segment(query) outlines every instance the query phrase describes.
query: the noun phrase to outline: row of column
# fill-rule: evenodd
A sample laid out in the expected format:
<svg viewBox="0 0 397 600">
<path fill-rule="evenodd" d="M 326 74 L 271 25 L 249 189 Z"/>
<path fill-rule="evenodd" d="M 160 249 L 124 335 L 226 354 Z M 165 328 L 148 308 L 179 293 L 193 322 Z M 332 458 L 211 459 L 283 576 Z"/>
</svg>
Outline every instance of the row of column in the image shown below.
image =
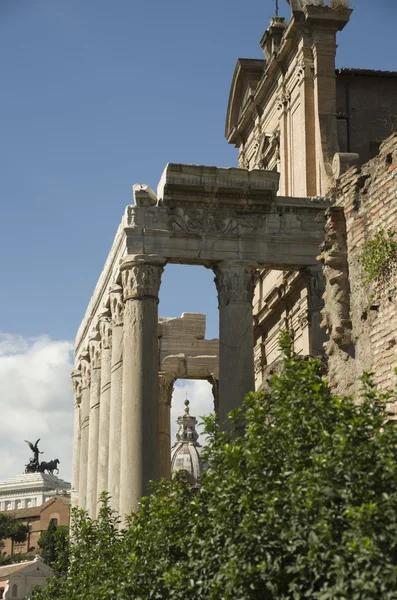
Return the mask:
<svg viewBox="0 0 397 600">
<path fill-rule="evenodd" d="M 170 474 L 170 411 L 173 381 L 166 372 L 159 375 L 158 338 L 158 296 L 165 260 L 157 256 L 126 256 L 121 265 L 121 285 L 114 285 L 109 292 L 109 306 L 99 317 L 97 327 L 88 341 L 87 348 L 80 354 L 78 367 L 72 374 L 74 386 L 75 404 L 72 493 L 72 503 L 86 509 L 91 517 L 96 517 L 98 496 L 106 488 L 110 493 L 112 507 L 123 515 L 135 509 L 139 498 L 148 493 L 147 482 Z M 253 334 L 252 304 L 255 266 L 239 262 L 215 264 L 214 269 L 219 302 L 220 322 L 220 350 L 218 416 L 222 424 L 229 411 L 240 406 L 244 395 L 254 388 Z"/>
</svg>

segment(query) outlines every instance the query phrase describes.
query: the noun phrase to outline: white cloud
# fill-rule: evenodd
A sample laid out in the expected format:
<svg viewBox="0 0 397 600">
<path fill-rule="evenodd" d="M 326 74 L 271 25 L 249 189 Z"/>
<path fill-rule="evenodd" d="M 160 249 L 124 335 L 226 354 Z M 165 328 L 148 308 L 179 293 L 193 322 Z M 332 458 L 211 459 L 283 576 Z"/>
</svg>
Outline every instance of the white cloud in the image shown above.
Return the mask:
<svg viewBox="0 0 397 600">
<path fill-rule="evenodd" d="M 0 480 L 20 474 L 31 457 L 31 452 L 24 440 L 35 441 L 41 437 L 39 448 L 44 452 L 42 459 L 47 461 L 56 458 L 60 460 L 60 477 L 70 482 L 71 474 L 72 434 L 73 422 L 73 396 L 70 375 L 72 368 L 71 355 L 72 343 L 67 341 L 55 341 L 45 336 L 34 338 L 26 338 L 9 334 L 0 334 L 0 408 L 2 431 L 0 442 Z"/>
<path fill-rule="evenodd" d="M 171 417 L 171 445 L 176 441 L 175 435 L 178 429 L 176 422 L 177 417 L 183 415 L 184 409 L 184 402 L 187 398 L 190 402 L 190 414 L 196 417 L 199 424 L 196 430 L 201 434 L 203 429 L 200 425 L 202 416 L 207 415 L 214 412 L 214 405 L 212 391 L 212 387 L 206 380 L 186 380 L 182 379 L 176 381 L 172 398 Z M 204 435 L 200 435 L 199 442 L 203 445 L 205 441 Z"/>
<path fill-rule="evenodd" d="M 72 343 L 68 341 L 55 341 L 46 336 L 35 338 L 26 338 L 9 334 L 0 333 L 0 409 L 1 421 L 0 454 L 0 481 L 22 473 L 31 456 L 31 452 L 24 440 L 34 442 L 41 437 L 39 447 L 44 453 L 41 458 L 45 460 L 59 458 L 60 478 L 71 481 L 72 442 L 73 428 L 73 396 L 70 375 L 72 368 Z M 177 430 L 176 418 L 183 414 L 186 395 L 190 402 L 190 413 L 200 421 L 200 417 L 213 412 L 212 386 L 206 381 L 190 380 L 177 380 L 173 394 L 171 416 L 172 444 Z M 201 444 L 206 443 L 202 434 L 199 440 Z M 198 432 L 202 431 L 202 427 L 198 426 Z"/>
</svg>

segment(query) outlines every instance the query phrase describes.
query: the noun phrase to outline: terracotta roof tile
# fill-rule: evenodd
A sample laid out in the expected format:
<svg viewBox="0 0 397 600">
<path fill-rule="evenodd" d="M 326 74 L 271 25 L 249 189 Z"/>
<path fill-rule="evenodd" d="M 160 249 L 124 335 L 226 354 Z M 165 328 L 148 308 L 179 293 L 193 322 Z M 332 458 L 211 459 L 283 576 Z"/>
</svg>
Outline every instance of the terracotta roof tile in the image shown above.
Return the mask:
<svg viewBox="0 0 397 600">
<path fill-rule="evenodd" d="M 7 578 L 11 575 L 26 567 L 26 566 L 31 564 L 35 561 L 26 561 L 21 563 L 6 565 L 4 566 L 0 566 L 0 580 L 3 580 Z"/>
</svg>

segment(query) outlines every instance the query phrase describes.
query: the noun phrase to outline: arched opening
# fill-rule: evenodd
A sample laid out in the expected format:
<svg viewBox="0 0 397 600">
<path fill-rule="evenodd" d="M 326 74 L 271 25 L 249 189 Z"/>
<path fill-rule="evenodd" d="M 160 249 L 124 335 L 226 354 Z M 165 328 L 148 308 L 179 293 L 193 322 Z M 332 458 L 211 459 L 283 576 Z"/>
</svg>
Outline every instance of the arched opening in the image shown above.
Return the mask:
<svg viewBox="0 0 397 600">
<path fill-rule="evenodd" d="M 13 584 L 12 587 L 11 595 L 14 599 L 15 598 L 18 596 L 18 588 L 17 584 Z"/>
</svg>

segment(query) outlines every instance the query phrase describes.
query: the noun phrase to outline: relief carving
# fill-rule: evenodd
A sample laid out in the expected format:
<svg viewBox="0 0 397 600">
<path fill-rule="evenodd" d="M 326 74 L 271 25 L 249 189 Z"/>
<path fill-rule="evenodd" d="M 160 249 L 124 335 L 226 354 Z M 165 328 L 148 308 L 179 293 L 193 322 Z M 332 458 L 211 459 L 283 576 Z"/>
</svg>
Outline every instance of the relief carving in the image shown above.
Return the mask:
<svg viewBox="0 0 397 600">
<path fill-rule="evenodd" d="M 217 289 L 219 306 L 226 306 L 232 303 L 248 303 L 252 304 L 254 291 L 255 279 L 255 269 L 251 267 L 239 265 L 234 266 L 225 266 L 221 264 L 213 268 L 215 275 L 214 281 Z"/>
<path fill-rule="evenodd" d="M 199 234 L 229 234 L 238 233 L 238 224 L 237 215 L 232 211 L 213 210 L 208 208 L 204 209 L 193 208 L 187 210 L 180 208 L 175 208 L 170 216 L 170 222 L 173 230 Z"/>
<path fill-rule="evenodd" d="M 267 222 L 267 214 L 253 214 L 245 216 L 240 216 L 237 212 L 232 210 L 200 209 L 192 208 L 187 210 L 182 208 L 173 209 L 170 219 L 173 231 L 177 231 L 202 235 L 214 234 L 217 235 L 237 235 L 265 233 Z"/>
<path fill-rule="evenodd" d="M 112 326 L 123 326 L 123 319 L 124 305 L 122 297 L 122 287 L 118 285 L 113 285 L 109 292 L 109 302 L 111 314 Z"/>
<path fill-rule="evenodd" d="M 277 96 L 277 100 L 276 101 L 278 110 L 286 110 L 289 108 L 289 104 L 291 99 L 291 95 L 289 91 L 283 86 L 282 86 Z"/>
</svg>

